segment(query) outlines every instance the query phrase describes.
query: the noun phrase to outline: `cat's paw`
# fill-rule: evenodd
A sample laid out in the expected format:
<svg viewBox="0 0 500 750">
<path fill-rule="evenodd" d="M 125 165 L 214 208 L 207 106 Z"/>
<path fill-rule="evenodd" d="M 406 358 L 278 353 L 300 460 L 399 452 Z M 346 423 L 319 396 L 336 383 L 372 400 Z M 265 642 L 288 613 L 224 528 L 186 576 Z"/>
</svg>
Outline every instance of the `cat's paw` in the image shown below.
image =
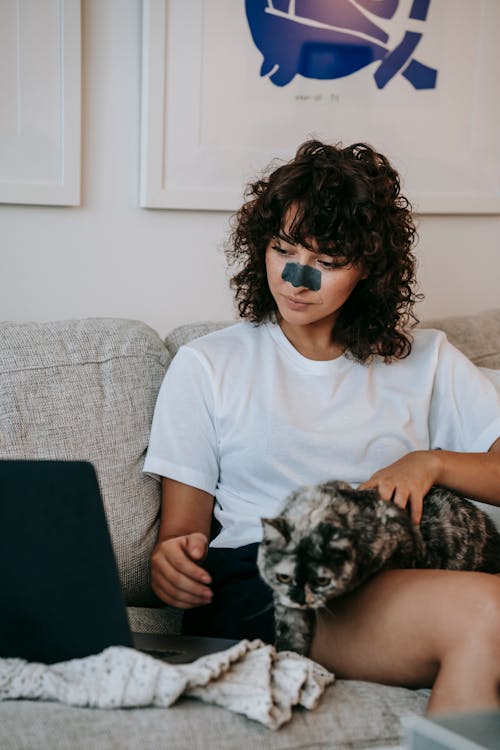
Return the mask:
<svg viewBox="0 0 500 750">
<path fill-rule="evenodd" d="M 294 651 L 295 649 L 294 644 L 290 641 L 286 639 L 281 638 L 276 640 L 274 645 L 277 651 Z"/>
<path fill-rule="evenodd" d="M 282 604 L 279 600 L 275 600 L 275 643 L 277 650 L 281 651 L 286 650 L 293 651 L 303 655 L 307 655 L 311 645 L 314 629 L 314 616 L 311 611 L 287 607 Z"/>
<path fill-rule="evenodd" d="M 277 651 L 290 651 L 304 656 L 308 656 L 309 650 L 309 644 L 307 644 L 303 641 L 300 643 L 282 639 L 275 641 L 275 647 Z"/>
<path fill-rule="evenodd" d="M 292 631 L 287 628 L 284 629 L 288 632 L 284 633 L 282 630 L 276 634 L 275 646 L 278 651 L 291 651 L 306 656 L 308 655 L 310 649 L 312 638 L 312 633 L 308 632 Z"/>
</svg>

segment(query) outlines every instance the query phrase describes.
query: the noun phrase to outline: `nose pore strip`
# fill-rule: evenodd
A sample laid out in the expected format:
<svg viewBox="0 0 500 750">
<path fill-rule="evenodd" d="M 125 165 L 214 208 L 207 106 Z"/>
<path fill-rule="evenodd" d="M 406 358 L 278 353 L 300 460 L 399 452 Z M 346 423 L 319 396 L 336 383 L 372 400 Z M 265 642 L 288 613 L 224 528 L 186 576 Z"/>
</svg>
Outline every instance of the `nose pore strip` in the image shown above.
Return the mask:
<svg viewBox="0 0 500 750">
<path fill-rule="evenodd" d="M 303 286 L 313 291 L 318 291 L 321 286 L 321 272 L 317 269 L 299 264 L 294 262 L 287 262 L 282 273 L 282 279 L 291 283 L 295 287 L 299 287 Z"/>
</svg>

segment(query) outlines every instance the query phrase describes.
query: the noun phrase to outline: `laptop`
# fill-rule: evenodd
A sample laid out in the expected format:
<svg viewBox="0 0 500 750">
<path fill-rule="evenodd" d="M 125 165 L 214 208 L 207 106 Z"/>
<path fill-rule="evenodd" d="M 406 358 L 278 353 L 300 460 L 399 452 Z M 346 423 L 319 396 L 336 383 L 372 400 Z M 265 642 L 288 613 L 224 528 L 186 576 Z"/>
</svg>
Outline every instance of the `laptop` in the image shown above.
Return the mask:
<svg viewBox="0 0 500 750">
<path fill-rule="evenodd" d="M 225 639 L 134 633 L 130 629 L 96 473 L 91 463 L 80 461 L 44 461 L 0 460 L 0 657 L 19 657 L 36 662 L 53 663 L 95 654 L 110 646 L 134 647 L 172 663 L 189 662 L 203 655 L 228 648 L 237 641 Z"/>
</svg>

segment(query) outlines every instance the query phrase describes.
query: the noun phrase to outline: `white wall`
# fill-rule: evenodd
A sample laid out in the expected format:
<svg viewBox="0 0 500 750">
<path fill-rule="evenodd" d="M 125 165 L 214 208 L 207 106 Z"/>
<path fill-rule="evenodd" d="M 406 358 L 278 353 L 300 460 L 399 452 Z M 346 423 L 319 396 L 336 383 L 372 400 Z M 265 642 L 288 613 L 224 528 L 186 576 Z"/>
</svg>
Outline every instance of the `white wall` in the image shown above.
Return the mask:
<svg viewBox="0 0 500 750">
<path fill-rule="evenodd" d="M 83 200 L 80 208 L 66 208 L 0 205 L 0 319 L 39 321 L 86 316 L 113 316 L 144 319 L 163 336 L 174 325 L 202 319 L 227 319 L 233 316 L 221 246 L 228 230 L 228 213 L 142 210 L 138 206 L 141 17 L 141 0 L 83 0 Z M 420 262 L 420 285 L 427 298 L 417 309 L 420 318 L 473 312 L 500 306 L 500 216 L 429 216 L 420 218 L 418 254 Z"/>
</svg>

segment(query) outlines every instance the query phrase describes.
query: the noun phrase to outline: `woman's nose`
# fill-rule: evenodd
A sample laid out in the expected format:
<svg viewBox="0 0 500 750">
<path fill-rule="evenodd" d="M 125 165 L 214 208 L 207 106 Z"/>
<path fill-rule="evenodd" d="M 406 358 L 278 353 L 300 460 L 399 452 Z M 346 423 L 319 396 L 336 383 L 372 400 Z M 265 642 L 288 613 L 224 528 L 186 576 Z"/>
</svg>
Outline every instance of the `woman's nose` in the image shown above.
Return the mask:
<svg viewBox="0 0 500 750">
<path fill-rule="evenodd" d="M 282 279 L 291 283 L 293 287 L 304 287 L 313 291 L 318 291 L 321 286 L 321 271 L 310 266 L 288 261 L 285 266 L 282 273 Z"/>
</svg>

